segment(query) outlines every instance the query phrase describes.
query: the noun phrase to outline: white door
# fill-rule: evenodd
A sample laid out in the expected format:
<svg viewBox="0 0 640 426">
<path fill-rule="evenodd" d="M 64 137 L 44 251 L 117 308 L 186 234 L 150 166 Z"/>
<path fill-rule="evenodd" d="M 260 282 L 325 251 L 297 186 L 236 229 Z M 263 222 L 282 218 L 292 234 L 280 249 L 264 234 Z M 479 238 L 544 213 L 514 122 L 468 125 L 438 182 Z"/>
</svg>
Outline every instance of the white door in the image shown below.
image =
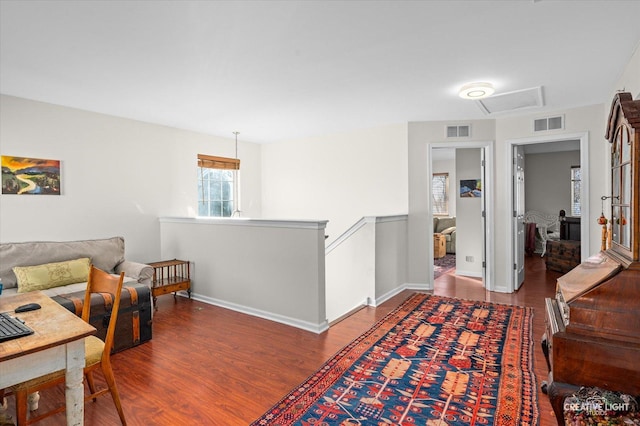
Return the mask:
<svg viewBox="0 0 640 426">
<path fill-rule="evenodd" d="M 525 273 L 524 269 L 525 239 L 524 217 L 525 213 L 524 194 L 525 190 L 524 183 L 524 148 L 520 145 L 515 145 L 513 155 L 514 164 L 513 183 L 513 188 L 514 192 L 513 197 L 514 202 L 513 211 L 513 227 L 516 238 L 514 244 L 514 257 L 515 261 L 514 266 L 514 275 L 515 290 L 519 289 L 524 280 Z"/>
</svg>

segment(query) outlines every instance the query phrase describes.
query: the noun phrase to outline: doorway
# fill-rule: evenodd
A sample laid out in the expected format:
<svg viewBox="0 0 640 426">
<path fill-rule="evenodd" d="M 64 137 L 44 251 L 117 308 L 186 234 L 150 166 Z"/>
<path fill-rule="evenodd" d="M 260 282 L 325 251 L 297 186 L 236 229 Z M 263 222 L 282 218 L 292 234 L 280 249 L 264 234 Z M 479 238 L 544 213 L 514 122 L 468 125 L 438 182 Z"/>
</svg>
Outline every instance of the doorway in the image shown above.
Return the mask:
<svg viewBox="0 0 640 426">
<path fill-rule="evenodd" d="M 433 195 L 433 186 L 432 177 L 435 164 L 433 159 L 438 157 L 438 151 L 443 149 L 455 151 L 455 156 L 461 153 L 460 157 L 464 157 L 464 150 L 468 149 L 467 154 L 475 150 L 478 159 L 477 166 L 471 176 L 455 173 L 449 185 L 449 197 L 457 203 L 452 212 L 456 217 L 456 266 L 461 275 L 481 278 L 485 289 L 493 291 L 493 239 L 489 237 L 493 231 L 492 219 L 493 215 L 491 208 L 493 204 L 493 184 L 491 174 L 484 171 L 491 170 L 493 161 L 493 142 L 472 142 L 450 143 L 432 143 L 428 144 L 429 159 L 428 164 L 428 193 Z M 469 182 L 473 180 L 478 186 L 473 188 L 474 195 L 482 195 L 474 199 L 469 198 L 465 199 L 460 196 L 461 187 L 460 183 L 461 179 Z M 430 283 L 433 288 L 434 272 L 434 247 L 430 242 L 428 254 L 430 258 L 429 267 Z M 429 212 L 430 235 L 434 233 L 434 201 L 430 195 L 428 204 Z M 473 254 L 464 253 L 464 238 L 469 238 L 473 243 Z M 466 213 L 473 212 L 472 216 L 466 215 L 466 219 L 460 217 L 462 207 Z M 461 198 L 468 204 L 460 204 Z M 470 189 L 463 185 L 463 191 Z M 469 265 L 478 267 L 471 269 Z M 463 231 L 466 235 L 458 233 Z"/>
<path fill-rule="evenodd" d="M 571 187 L 571 167 L 576 165 L 575 157 L 579 159 L 581 178 L 579 188 L 580 216 L 586 220 L 580 220 L 581 250 L 581 258 L 585 260 L 589 252 L 589 226 L 587 218 L 589 218 L 589 179 L 588 156 L 588 133 L 583 133 L 511 140 L 507 142 L 507 148 L 510 156 L 511 194 L 512 223 L 509 230 L 509 239 L 513 244 L 510 251 L 511 263 L 514 267 L 509 286 L 511 291 L 517 290 L 524 279 L 524 254 L 525 238 L 523 214 L 527 211 L 541 211 L 552 215 L 559 215 L 560 210 L 565 210 L 567 216 L 573 216 L 575 213 L 571 198 L 567 193 Z M 551 162 L 573 157 L 575 159 L 563 160 L 571 165 L 553 166 Z M 525 163 L 529 164 L 531 169 L 541 168 L 536 176 L 534 170 L 527 170 Z M 527 155 L 531 155 L 531 161 L 523 160 Z M 564 191 L 553 191 L 558 187 L 563 187 Z M 530 183 L 532 177 L 541 181 Z M 580 154 L 568 154 L 578 149 Z M 541 252 L 537 250 L 533 255 L 541 256 Z M 562 171 L 556 171 L 559 166 Z M 530 166 L 540 164 L 534 168 Z"/>
</svg>

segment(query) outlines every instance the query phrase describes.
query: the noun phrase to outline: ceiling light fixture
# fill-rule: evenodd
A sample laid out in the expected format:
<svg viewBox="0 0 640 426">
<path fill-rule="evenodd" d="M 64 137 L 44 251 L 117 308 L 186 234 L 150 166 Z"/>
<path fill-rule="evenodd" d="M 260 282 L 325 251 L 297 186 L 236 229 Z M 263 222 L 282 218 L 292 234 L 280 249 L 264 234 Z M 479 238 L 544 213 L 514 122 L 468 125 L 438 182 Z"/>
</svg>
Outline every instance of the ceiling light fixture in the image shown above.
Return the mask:
<svg viewBox="0 0 640 426">
<path fill-rule="evenodd" d="M 462 87 L 459 92 L 459 96 L 464 99 L 480 99 L 492 95 L 495 91 L 491 83 L 480 82 L 466 84 Z"/>
</svg>

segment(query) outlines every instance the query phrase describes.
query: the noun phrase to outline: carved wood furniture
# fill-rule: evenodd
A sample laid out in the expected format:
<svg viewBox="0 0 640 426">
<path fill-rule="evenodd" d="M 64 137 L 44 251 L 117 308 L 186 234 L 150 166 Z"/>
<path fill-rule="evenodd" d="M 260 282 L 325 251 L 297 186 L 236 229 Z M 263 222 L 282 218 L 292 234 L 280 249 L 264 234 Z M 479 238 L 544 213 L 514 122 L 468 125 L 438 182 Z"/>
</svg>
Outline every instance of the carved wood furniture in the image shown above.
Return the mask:
<svg viewBox="0 0 640 426">
<path fill-rule="evenodd" d="M 152 281 L 152 294 L 155 308 L 157 311 L 157 306 L 156 302 L 158 296 L 170 293 L 174 293 L 181 290 L 187 291 L 190 299 L 191 295 L 190 265 L 189 261 L 174 259 L 171 260 L 148 263 L 154 270 Z"/>
<path fill-rule="evenodd" d="M 546 330 L 542 345 L 550 372 L 548 381 L 542 389 L 548 393 L 559 425 L 563 424 L 563 400 L 582 386 L 596 387 L 640 396 L 640 284 L 639 239 L 640 155 L 640 100 L 634 101 L 629 93 L 617 93 L 613 100 L 606 135 L 611 145 L 611 206 L 612 240 L 611 247 L 579 265 L 558 280 L 556 299 L 546 299 Z"/>
</svg>

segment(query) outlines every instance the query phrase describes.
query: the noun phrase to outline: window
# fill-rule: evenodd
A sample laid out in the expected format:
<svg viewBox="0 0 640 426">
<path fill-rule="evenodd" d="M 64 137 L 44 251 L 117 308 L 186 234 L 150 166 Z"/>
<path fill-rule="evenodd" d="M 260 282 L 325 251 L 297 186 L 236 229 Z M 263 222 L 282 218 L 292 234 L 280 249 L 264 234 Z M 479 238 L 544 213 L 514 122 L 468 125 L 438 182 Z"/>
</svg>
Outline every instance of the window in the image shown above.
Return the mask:
<svg viewBox="0 0 640 426">
<path fill-rule="evenodd" d="M 433 208 L 432 213 L 435 215 L 448 215 L 449 211 L 448 207 L 449 195 L 448 187 L 449 189 L 448 173 L 434 173 L 432 176 L 432 194 Z"/>
<path fill-rule="evenodd" d="M 237 159 L 211 156 L 198 154 L 198 216 L 226 217 L 231 217 L 233 213 L 239 210 L 237 205 L 238 195 L 238 173 L 241 162 Z"/>
<path fill-rule="evenodd" d="M 580 166 L 572 166 L 571 169 L 571 216 L 581 216 L 581 170 Z"/>
</svg>

